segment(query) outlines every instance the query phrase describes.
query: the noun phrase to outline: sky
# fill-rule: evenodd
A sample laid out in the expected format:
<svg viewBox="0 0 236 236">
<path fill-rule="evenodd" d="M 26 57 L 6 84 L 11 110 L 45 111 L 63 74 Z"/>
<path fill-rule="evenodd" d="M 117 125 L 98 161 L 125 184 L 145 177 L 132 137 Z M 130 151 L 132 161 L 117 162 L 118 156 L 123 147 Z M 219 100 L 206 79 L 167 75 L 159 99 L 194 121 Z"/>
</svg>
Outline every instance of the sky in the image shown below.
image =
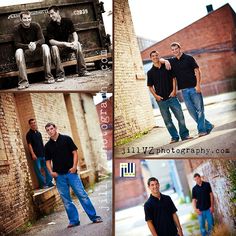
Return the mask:
<svg viewBox="0 0 236 236">
<path fill-rule="evenodd" d="M 130 8 L 135 31 L 137 36 L 139 36 L 157 41 L 159 41 L 169 36 L 185 27 L 203 17 L 207 14 L 206 6 L 212 4 L 214 11 L 227 3 L 229 3 L 236 13 L 236 0 L 177 0 L 135 0 L 129 0 Z"/>
</svg>

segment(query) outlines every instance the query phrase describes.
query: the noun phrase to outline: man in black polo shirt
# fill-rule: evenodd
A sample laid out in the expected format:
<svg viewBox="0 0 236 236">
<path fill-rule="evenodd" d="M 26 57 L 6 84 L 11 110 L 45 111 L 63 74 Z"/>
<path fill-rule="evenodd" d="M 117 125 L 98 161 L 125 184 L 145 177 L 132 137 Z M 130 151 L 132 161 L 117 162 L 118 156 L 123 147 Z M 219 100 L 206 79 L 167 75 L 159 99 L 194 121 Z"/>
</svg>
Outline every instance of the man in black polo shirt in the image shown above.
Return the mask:
<svg viewBox="0 0 236 236">
<path fill-rule="evenodd" d="M 69 228 L 80 225 L 79 215 L 76 207 L 71 199 L 70 192 L 70 187 L 72 188 L 75 194 L 79 200 L 83 208 L 90 219 L 94 223 L 98 223 L 102 222 L 101 217 L 96 215 L 96 211 L 89 198 L 84 188 L 81 180 L 77 173 L 78 156 L 77 152 L 77 148 L 73 141 L 69 136 L 60 134 L 57 131 L 57 129 L 54 123 L 48 123 L 45 127 L 50 139 L 45 146 L 45 150 L 46 164 L 52 176 L 55 178 L 58 191 L 61 197 L 69 219 L 69 224 L 67 227 Z"/>
<path fill-rule="evenodd" d="M 43 188 L 50 187 L 54 186 L 52 182 L 52 178 L 46 166 L 45 155 L 43 142 L 41 133 L 38 130 L 37 124 L 35 119 L 30 119 L 28 122 L 30 126 L 30 129 L 26 135 L 26 139 L 28 144 L 29 151 L 34 162 L 34 167 L 36 175 L 38 180 L 39 186 L 39 188 Z M 41 168 L 45 171 L 46 181 L 45 178 L 41 172 Z"/>
<path fill-rule="evenodd" d="M 176 81 L 173 77 L 172 72 L 165 68 L 164 64 L 161 64 L 159 54 L 157 51 L 153 51 L 149 54 L 153 64 L 152 68 L 148 71 L 147 75 L 148 79 L 147 84 L 150 91 L 156 99 L 162 116 L 166 126 L 171 136 L 171 143 L 178 142 L 180 136 L 182 140 L 187 140 L 192 138 L 189 135 L 189 130 L 186 128 L 185 121 L 181 106 L 176 96 Z M 170 110 L 174 113 L 174 115 L 178 121 L 179 129 L 179 135 L 172 120 Z"/>
<path fill-rule="evenodd" d="M 209 121 L 205 119 L 204 108 L 203 98 L 201 92 L 201 85 L 200 87 L 201 79 L 201 74 L 198 65 L 193 57 L 184 53 L 182 53 L 181 48 L 179 43 L 175 42 L 171 44 L 171 50 L 175 57 L 170 59 L 169 59 L 174 76 L 176 77 L 178 89 L 182 91 L 183 98 L 189 113 L 196 122 L 197 123 L 198 135 L 200 137 L 204 136 L 210 133 L 214 127 Z"/>
<path fill-rule="evenodd" d="M 192 201 L 193 207 L 195 211 L 198 215 L 198 219 L 199 221 L 201 234 L 202 236 L 206 236 L 210 235 L 213 228 L 214 223 L 213 219 L 214 205 L 214 198 L 210 184 L 207 182 L 203 181 L 198 173 L 194 174 L 194 179 L 196 183 L 192 190 Z M 206 229 L 205 225 L 207 220 L 208 229 L 206 231 Z"/>
<path fill-rule="evenodd" d="M 61 63 L 60 55 L 67 55 L 75 51 L 77 62 L 77 71 L 79 76 L 88 76 L 91 74 L 86 70 L 86 65 L 82 51 L 81 46 L 78 40 L 78 36 L 76 32 L 72 21 L 68 18 L 62 18 L 60 14 L 58 6 L 52 6 L 48 8 L 48 13 L 51 20 L 47 27 L 47 34 L 49 42 L 52 46 L 52 57 L 56 66 L 56 81 L 63 81 L 65 76 L 64 69 Z M 69 43 L 69 38 L 72 34 L 73 41 Z"/>
<path fill-rule="evenodd" d="M 182 228 L 181 227 L 177 214 L 176 215 L 177 210 L 174 204 L 169 196 L 160 193 L 160 185 L 158 181 L 155 177 L 148 178 L 148 188 L 150 189 L 151 193 L 149 198 L 144 205 L 145 219 L 149 228 L 151 232 L 152 236 L 183 236 Z"/>
</svg>

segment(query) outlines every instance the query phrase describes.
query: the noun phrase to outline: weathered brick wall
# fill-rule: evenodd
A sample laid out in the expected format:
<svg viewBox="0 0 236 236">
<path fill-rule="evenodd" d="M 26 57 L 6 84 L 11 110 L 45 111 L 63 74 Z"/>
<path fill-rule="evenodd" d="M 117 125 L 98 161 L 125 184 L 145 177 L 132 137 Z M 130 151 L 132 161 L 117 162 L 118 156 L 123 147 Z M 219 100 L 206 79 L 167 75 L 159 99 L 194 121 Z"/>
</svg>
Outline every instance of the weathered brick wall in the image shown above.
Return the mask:
<svg viewBox="0 0 236 236">
<path fill-rule="evenodd" d="M 24 147 L 22 140 L 22 135 L 19 122 L 19 118 L 16 109 L 15 99 L 13 94 L 0 94 L 0 136 L 1 144 L 0 167 L 0 231 L 3 235 L 14 230 L 16 228 L 28 220 L 34 217 L 33 207 L 31 195 L 32 191 L 32 185 Z"/>
<path fill-rule="evenodd" d="M 236 35 L 235 31 L 236 23 L 236 15 L 228 3 L 226 5 L 202 18 L 190 25 L 175 33 L 145 50 L 141 54 L 143 60 L 149 60 L 149 53 L 153 50 L 158 50 L 163 57 L 167 57 L 172 56 L 170 48 L 170 44 L 174 41 L 180 42 L 183 51 L 192 55 L 197 61 L 200 67 L 202 74 L 202 87 L 204 95 L 211 95 L 236 90 L 236 84 L 235 80 L 236 74 Z"/>
<path fill-rule="evenodd" d="M 115 47 L 114 56 L 114 65 L 115 97 L 114 101 L 115 105 L 115 111 L 114 115 L 115 119 L 115 132 L 114 130 L 115 143 L 125 138 L 130 137 L 137 133 L 141 132 L 154 126 L 154 122 L 151 104 L 146 83 L 140 54 L 135 33 L 134 31 L 128 0 L 119 0 L 114 2 L 114 49 Z"/>
<path fill-rule="evenodd" d="M 214 196 L 215 202 L 215 217 L 219 220 L 217 221 L 223 222 L 227 225 L 232 228 L 236 228 L 236 219 L 235 204 L 232 199 L 233 197 L 233 187 L 235 190 L 235 186 L 232 186 L 232 182 L 231 182 L 230 178 L 232 171 L 236 169 L 236 160 L 209 160 L 207 161 L 202 161 L 202 163 L 198 162 L 199 166 L 194 164 L 194 169 L 192 169 L 192 172 L 189 172 L 189 167 L 187 167 L 187 173 L 190 190 L 195 184 L 193 177 L 194 173 L 198 173 L 202 176 L 205 181 L 210 182 Z M 188 161 L 193 163 L 196 161 Z M 187 166 L 190 164 L 188 162 Z"/>
<path fill-rule="evenodd" d="M 119 210 L 127 208 L 141 204 L 146 200 L 147 193 L 144 185 L 140 160 L 129 160 L 131 161 L 126 160 L 116 159 L 115 162 L 115 170 L 114 174 L 115 186 L 115 210 Z M 127 163 L 130 162 L 135 163 L 136 167 L 136 176 L 134 177 L 120 177 L 120 163 Z"/>
</svg>

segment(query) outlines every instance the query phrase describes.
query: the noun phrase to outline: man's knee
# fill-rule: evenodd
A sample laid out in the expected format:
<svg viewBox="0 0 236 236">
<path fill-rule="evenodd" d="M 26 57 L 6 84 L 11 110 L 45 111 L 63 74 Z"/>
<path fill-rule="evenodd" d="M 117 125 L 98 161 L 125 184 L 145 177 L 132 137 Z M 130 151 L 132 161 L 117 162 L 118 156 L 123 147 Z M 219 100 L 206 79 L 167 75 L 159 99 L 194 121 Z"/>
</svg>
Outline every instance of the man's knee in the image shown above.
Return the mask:
<svg viewBox="0 0 236 236">
<path fill-rule="evenodd" d="M 55 45 L 51 47 L 52 52 L 55 54 L 59 53 L 59 51 L 58 46 Z"/>
<path fill-rule="evenodd" d="M 47 44 L 43 44 L 42 47 L 41 45 L 44 55 L 49 56 L 50 56 L 50 50 L 48 45 Z"/>
<path fill-rule="evenodd" d="M 19 48 L 20 49 L 17 49 L 15 53 L 15 57 L 17 62 L 22 63 L 24 56 L 24 54 L 23 49 Z"/>
</svg>

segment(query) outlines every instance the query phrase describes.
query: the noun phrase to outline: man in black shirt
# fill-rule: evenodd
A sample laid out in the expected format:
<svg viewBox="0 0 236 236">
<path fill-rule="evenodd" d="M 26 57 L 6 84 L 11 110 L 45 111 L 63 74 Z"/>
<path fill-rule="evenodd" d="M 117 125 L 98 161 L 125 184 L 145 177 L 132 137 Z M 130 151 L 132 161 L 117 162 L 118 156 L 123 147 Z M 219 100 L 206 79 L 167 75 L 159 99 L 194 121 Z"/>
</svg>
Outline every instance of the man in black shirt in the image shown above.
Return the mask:
<svg viewBox="0 0 236 236">
<path fill-rule="evenodd" d="M 144 205 L 145 219 L 151 232 L 152 236 L 183 236 L 182 228 L 181 227 L 177 214 L 176 215 L 177 210 L 173 202 L 169 196 L 160 193 L 160 185 L 158 181 L 155 177 L 148 178 L 148 188 L 150 189 L 151 193 L 149 198 Z"/>
<path fill-rule="evenodd" d="M 181 106 L 176 96 L 176 81 L 173 77 L 171 71 L 168 71 L 162 63 L 161 65 L 159 54 L 157 51 L 153 51 L 150 53 L 150 57 L 153 63 L 153 67 L 148 71 L 147 75 L 148 79 L 147 84 L 150 91 L 156 99 L 162 116 L 166 126 L 171 136 L 171 143 L 178 142 L 180 136 L 182 140 L 187 140 L 192 138 L 189 136 L 189 132 L 185 125 L 185 121 Z M 175 116 L 178 121 L 179 129 L 179 135 L 172 120 L 170 110 L 174 113 Z"/>
<path fill-rule="evenodd" d="M 96 215 L 96 211 L 89 198 L 84 188 L 81 180 L 77 173 L 78 156 L 77 152 L 77 148 L 73 141 L 69 136 L 60 134 L 57 131 L 57 129 L 54 123 L 48 123 L 45 127 L 50 139 L 45 146 L 45 150 L 46 164 L 52 176 L 55 178 L 58 191 L 61 197 L 69 219 L 69 223 L 68 228 L 80 225 L 79 215 L 76 207 L 71 199 L 70 192 L 70 186 L 74 192 L 88 216 L 93 223 L 98 223 L 102 222 L 101 217 Z"/>
<path fill-rule="evenodd" d="M 89 76 L 90 74 L 86 69 L 86 65 L 82 51 L 81 46 L 78 40 L 78 36 L 76 32 L 72 21 L 68 18 L 62 18 L 60 14 L 58 6 L 52 6 L 48 8 L 48 13 L 51 19 L 47 27 L 47 34 L 49 42 L 52 46 L 52 55 L 56 68 L 56 80 L 63 81 L 65 76 L 64 69 L 61 63 L 60 55 L 67 55 L 70 53 L 75 52 L 77 61 L 77 70 L 79 76 Z M 69 38 L 72 34 L 73 41 L 69 43 Z"/>
<path fill-rule="evenodd" d="M 201 74 L 198 65 L 193 57 L 184 53 L 182 53 L 181 48 L 179 43 L 175 42 L 171 44 L 171 50 L 175 57 L 170 59 L 169 59 L 174 76 L 176 77 L 178 89 L 182 91 L 183 98 L 189 113 L 196 122 L 197 123 L 198 135 L 200 137 L 204 136 L 210 133 L 214 127 L 209 121 L 205 119 L 204 108 L 203 98 L 201 92 L 201 85 L 200 87 L 201 79 Z"/>
<path fill-rule="evenodd" d="M 195 211 L 198 215 L 198 219 L 199 221 L 201 234 L 202 236 L 206 236 L 210 235 L 213 228 L 214 223 L 213 219 L 214 205 L 214 198 L 210 184 L 207 182 L 203 181 L 198 173 L 194 174 L 194 179 L 196 183 L 192 190 L 192 201 L 193 207 Z M 207 231 L 205 225 L 207 220 L 208 229 Z"/>
<path fill-rule="evenodd" d="M 16 50 L 15 54 L 16 62 L 18 67 L 19 73 L 18 89 L 24 89 L 30 86 L 27 77 L 26 66 L 26 62 L 36 61 L 44 59 L 43 60 L 45 75 L 45 83 L 54 83 L 55 81 L 51 73 L 51 59 L 50 50 L 48 45 L 44 44 L 45 39 L 44 38 L 40 25 L 32 21 L 31 15 L 29 11 L 25 11 L 20 13 L 20 24 L 14 28 L 14 38 Z"/>
<path fill-rule="evenodd" d="M 35 171 L 39 184 L 39 188 L 43 188 L 50 187 L 54 186 L 52 182 L 52 178 L 46 166 L 45 155 L 43 142 L 41 133 L 38 130 L 37 124 L 35 119 L 30 119 L 28 122 L 30 126 L 30 129 L 26 135 L 26 139 L 28 144 L 29 151 L 34 162 L 34 167 Z M 41 172 L 41 168 L 45 171 L 46 181 L 45 178 Z"/>
</svg>

